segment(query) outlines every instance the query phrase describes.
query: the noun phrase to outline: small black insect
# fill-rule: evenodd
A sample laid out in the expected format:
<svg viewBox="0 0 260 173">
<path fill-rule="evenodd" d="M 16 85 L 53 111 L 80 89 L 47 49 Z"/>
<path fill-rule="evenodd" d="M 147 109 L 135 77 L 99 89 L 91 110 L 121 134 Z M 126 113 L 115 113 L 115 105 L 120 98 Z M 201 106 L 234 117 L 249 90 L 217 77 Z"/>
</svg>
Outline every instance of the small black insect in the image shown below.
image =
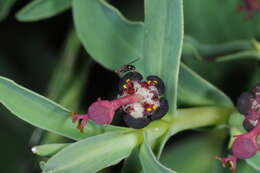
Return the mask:
<svg viewBox="0 0 260 173">
<path fill-rule="evenodd" d="M 136 67 L 134 65 L 130 65 L 132 64 L 138 60 L 140 58 L 136 58 L 138 59 L 135 59 L 129 63 L 125 65 L 124 65 L 118 69 L 114 71 L 120 76 L 121 76 L 125 73 L 127 72 L 136 70 Z"/>
</svg>

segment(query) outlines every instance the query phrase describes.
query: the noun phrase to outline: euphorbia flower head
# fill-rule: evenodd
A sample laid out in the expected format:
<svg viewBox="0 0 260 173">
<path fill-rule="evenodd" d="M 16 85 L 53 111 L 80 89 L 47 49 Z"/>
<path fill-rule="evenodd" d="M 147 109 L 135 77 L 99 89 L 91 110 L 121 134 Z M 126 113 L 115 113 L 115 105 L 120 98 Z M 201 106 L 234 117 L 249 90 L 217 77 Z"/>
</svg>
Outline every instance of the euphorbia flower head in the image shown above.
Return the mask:
<svg viewBox="0 0 260 173">
<path fill-rule="evenodd" d="M 164 85 L 162 81 L 159 77 L 155 76 L 151 76 L 147 77 L 147 81 L 142 81 L 143 78 L 141 74 L 136 72 L 130 72 L 123 76 L 119 85 L 119 89 L 118 98 L 111 101 L 98 99 L 96 102 L 92 103 L 88 109 L 87 114 L 83 114 L 81 115 L 73 113 L 73 122 L 79 121 L 78 127 L 82 132 L 89 118 L 97 124 L 111 124 L 114 117 L 116 111 L 120 108 L 125 112 L 124 119 L 127 125 L 134 128 L 142 128 L 149 124 L 153 120 L 159 119 L 163 116 L 168 112 L 168 105 L 167 100 L 162 97 L 164 90 Z"/>
<path fill-rule="evenodd" d="M 242 93 L 238 100 L 238 101 L 237 105 L 239 112 L 245 116 L 245 120 L 243 122 L 243 127 L 249 132 L 244 134 L 236 136 L 231 148 L 232 152 L 232 156 L 231 156 L 227 158 L 221 158 L 217 158 L 222 161 L 223 165 L 227 164 L 225 163 L 230 163 L 231 167 L 232 173 L 236 173 L 236 163 L 237 159 L 246 159 L 251 157 L 255 155 L 259 149 L 257 138 L 259 136 L 260 130 L 260 120 L 259 122 L 260 116 L 260 84 L 256 84 L 256 85 L 250 92 L 246 92 Z"/>
<path fill-rule="evenodd" d="M 143 78 L 141 74 L 137 72 L 129 72 L 121 79 L 119 89 L 119 97 L 130 96 L 128 95 L 136 94 L 142 96 L 143 99 L 135 103 L 122 106 L 122 110 L 125 112 L 124 119 L 127 125 L 134 128 L 142 128 L 149 124 L 153 120 L 159 119 L 165 115 L 168 111 L 168 102 L 163 96 L 165 88 L 163 81 L 159 77 L 155 76 L 148 76 L 146 81 L 142 81 Z"/>
<path fill-rule="evenodd" d="M 251 91 L 242 93 L 240 97 L 238 99 L 237 106 L 240 113 L 245 116 L 245 120 L 248 120 L 247 123 L 249 125 L 248 123 L 255 126 L 256 125 L 258 120 L 260 117 L 260 83 L 258 83 Z"/>
</svg>

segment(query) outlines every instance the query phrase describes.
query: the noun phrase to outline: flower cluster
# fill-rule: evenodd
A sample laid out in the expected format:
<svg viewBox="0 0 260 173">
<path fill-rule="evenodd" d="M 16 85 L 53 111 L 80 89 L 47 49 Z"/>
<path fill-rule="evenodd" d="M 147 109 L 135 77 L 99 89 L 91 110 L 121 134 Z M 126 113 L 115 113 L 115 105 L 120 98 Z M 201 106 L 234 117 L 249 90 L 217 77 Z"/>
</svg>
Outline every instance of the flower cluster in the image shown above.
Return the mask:
<svg viewBox="0 0 260 173">
<path fill-rule="evenodd" d="M 240 7 L 239 9 L 242 11 L 246 11 L 247 13 L 246 19 L 247 18 L 251 18 L 253 13 L 253 11 L 260 11 L 260 0 L 244 0 L 244 4 L 246 5 Z"/>
<path fill-rule="evenodd" d="M 260 116 L 260 83 L 259 82 L 250 92 L 246 92 L 242 93 L 238 100 L 237 105 L 239 112 L 244 115 L 245 118 L 243 122 L 243 126 L 247 132 L 247 133 L 240 135 L 236 136 L 234 141 L 232 145 L 232 156 L 231 156 L 227 158 L 217 158 L 222 161 L 224 167 L 227 163 L 232 166 L 231 167 L 232 173 L 236 173 L 236 163 L 237 159 L 246 159 L 251 157 L 255 155 L 259 149 L 257 138 L 260 133 L 260 120 L 259 122 Z"/>
<path fill-rule="evenodd" d="M 140 73 L 133 71 L 134 72 L 129 72 L 122 77 L 119 84 L 119 89 L 118 98 L 111 101 L 98 99 L 96 102 L 92 103 L 88 109 L 87 114 L 78 114 L 72 113 L 73 121 L 74 122 L 78 121 L 78 128 L 82 132 L 88 121 L 90 119 L 98 124 L 111 124 L 114 117 L 116 111 L 120 108 L 124 113 L 124 120 L 127 125 L 133 128 L 142 128 L 149 124 L 153 120 L 159 119 L 165 115 L 168 111 L 168 103 L 166 99 L 162 97 L 165 89 L 164 83 L 159 77 L 155 76 L 148 76 L 146 81 L 142 81 L 143 77 Z"/>
<path fill-rule="evenodd" d="M 120 98 L 134 94 L 141 96 L 143 99 L 135 103 L 122 106 L 122 110 L 124 111 L 124 120 L 127 125 L 134 128 L 142 128 L 149 124 L 153 120 L 159 119 L 165 115 L 168 111 L 168 102 L 163 96 L 165 88 L 163 81 L 159 77 L 155 76 L 148 76 L 146 81 L 142 81 L 143 77 L 140 73 L 136 72 L 129 72 L 121 79 L 119 87 L 119 98 Z"/>
</svg>

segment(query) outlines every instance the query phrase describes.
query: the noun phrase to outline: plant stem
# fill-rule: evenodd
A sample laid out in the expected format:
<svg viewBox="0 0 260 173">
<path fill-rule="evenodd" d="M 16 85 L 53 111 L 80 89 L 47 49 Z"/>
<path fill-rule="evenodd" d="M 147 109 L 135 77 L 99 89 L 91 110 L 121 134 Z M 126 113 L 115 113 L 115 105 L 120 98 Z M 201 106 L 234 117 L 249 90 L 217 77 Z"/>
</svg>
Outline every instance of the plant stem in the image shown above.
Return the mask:
<svg viewBox="0 0 260 173">
<path fill-rule="evenodd" d="M 177 111 L 177 115 L 175 116 L 168 114 L 161 120 L 152 122 L 152 123 L 143 130 L 148 134 L 148 138 L 149 142 L 152 146 L 156 143 L 157 140 L 167 133 L 169 137 L 181 131 L 196 128 L 208 126 L 213 125 L 223 125 L 227 124 L 230 116 L 234 111 L 236 109 L 232 107 L 223 107 L 210 106 L 206 107 L 202 107 L 190 108 L 178 109 Z M 166 139 L 165 142 L 167 141 Z"/>
<path fill-rule="evenodd" d="M 177 116 L 172 116 L 167 117 L 170 124 L 170 129 L 171 133 L 170 134 L 172 135 L 180 131 L 201 127 L 213 125 L 216 125 L 227 124 L 230 116 L 233 112 L 235 108 L 229 107 L 218 107 L 212 106 L 210 107 L 204 107 L 192 108 L 178 109 L 177 112 Z"/>
</svg>

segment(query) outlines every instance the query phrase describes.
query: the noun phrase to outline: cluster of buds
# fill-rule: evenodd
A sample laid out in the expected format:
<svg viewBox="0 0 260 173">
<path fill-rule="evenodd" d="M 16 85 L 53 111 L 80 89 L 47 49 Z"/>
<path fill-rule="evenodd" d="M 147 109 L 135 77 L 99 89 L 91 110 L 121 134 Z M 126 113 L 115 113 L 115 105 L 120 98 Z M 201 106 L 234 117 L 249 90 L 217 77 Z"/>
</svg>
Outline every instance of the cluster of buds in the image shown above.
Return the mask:
<svg viewBox="0 0 260 173">
<path fill-rule="evenodd" d="M 119 91 L 117 99 L 111 101 L 98 99 L 96 102 L 92 103 L 88 109 L 87 114 L 78 114 L 72 113 L 73 122 L 78 122 L 78 128 L 82 132 L 88 121 L 90 119 L 98 124 L 111 124 L 114 117 L 115 113 L 120 108 L 124 113 L 123 117 L 125 122 L 129 127 L 136 128 L 142 128 L 149 124 L 153 120 L 159 119 L 165 115 L 168 111 L 168 102 L 163 96 L 165 88 L 163 81 L 159 77 L 155 76 L 148 76 L 146 81 L 142 81 L 143 77 L 140 73 L 133 71 L 134 72 L 129 72 L 122 77 L 119 84 Z"/>
<path fill-rule="evenodd" d="M 247 14 L 246 18 L 248 19 L 252 17 L 253 13 L 253 11 L 260 11 L 260 0 L 244 0 L 244 4 L 246 5 L 240 7 L 239 10 L 242 11 L 246 11 L 247 13 Z"/>
<path fill-rule="evenodd" d="M 229 164 L 230 167 L 232 171 L 232 173 L 236 173 L 237 161 L 237 159 L 246 159 L 251 157 L 255 155 L 259 149 L 257 138 L 260 133 L 260 120 L 259 122 L 260 116 L 260 83 L 258 83 L 250 92 L 246 92 L 242 93 L 238 100 L 237 105 L 239 111 L 245 118 L 243 122 L 243 126 L 247 132 L 247 133 L 240 135 L 236 136 L 231 148 L 232 152 L 231 156 L 227 158 L 217 158 L 222 161 L 223 165 Z"/>
</svg>

